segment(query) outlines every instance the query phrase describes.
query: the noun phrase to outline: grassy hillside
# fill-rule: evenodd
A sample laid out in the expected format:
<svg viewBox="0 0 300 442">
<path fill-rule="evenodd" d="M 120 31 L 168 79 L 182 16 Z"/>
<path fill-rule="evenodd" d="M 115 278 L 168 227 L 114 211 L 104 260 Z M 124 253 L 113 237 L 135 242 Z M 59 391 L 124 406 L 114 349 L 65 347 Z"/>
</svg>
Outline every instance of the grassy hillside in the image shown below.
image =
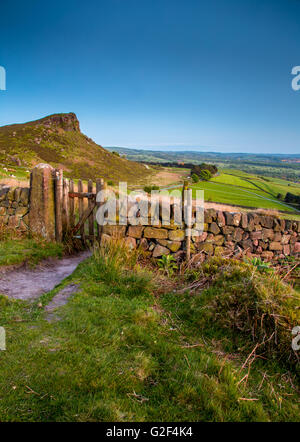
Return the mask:
<svg viewBox="0 0 300 442">
<path fill-rule="evenodd" d="M 120 180 L 127 181 L 131 183 L 138 183 L 146 177 L 151 175 L 151 171 L 141 164 L 131 162 L 108 151 L 80 132 L 79 121 L 74 113 L 52 115 L 39 120 L 23 124 L 17 124 L 0 127 L 0 162 L 4 165 L 17 165 L 29 168 L 41 162 L 49 163 L 54 166 L 64 168 L 66 176 L 74 178 L 94 179 L 101 178 L 119 181 Z"/>
<path fill-rule="evenodd" d="M 180 151 L 175 148 L 173 151 L 166 151 L 135 149 L 131 149 L 119 147 L 108 147 L 107 149 L 116 151 L 133 161 L 144 161 L 161 163 L 170 162 L 180 162 L 198 164 L 203 162 L 216 164 L 219 169 L 229 169 L 242 170 L 246 172 L 273 177 L 278 177 L 284 179 L 288 179 L 299 183 L 300 177 L 300 170 L 299 155 L 260 154 L 242 153 L 230 153 L 191 151 L 187 148 Z"/>
</svg>

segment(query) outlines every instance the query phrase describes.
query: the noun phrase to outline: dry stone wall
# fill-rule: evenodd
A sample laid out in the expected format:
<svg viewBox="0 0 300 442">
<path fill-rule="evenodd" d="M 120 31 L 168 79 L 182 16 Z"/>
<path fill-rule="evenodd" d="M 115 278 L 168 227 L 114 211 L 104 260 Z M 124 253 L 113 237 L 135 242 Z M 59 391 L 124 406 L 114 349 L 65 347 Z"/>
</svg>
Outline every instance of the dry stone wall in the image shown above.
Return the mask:
<svg viewBox="0 0 300 442">
<path fill-rule="evenodd" d="M 197 235 L 191 237 L 191 253 L 198 253 L 204 258 L 215 254 L 234 255 L 242 251 L 248 254 L 256 255 L 266 259 L 273 259 L 291 255 L 300 257 L 300 221 L 285 220 L 257 213 L 238 213 L 218 211 L 208 208 L 204 213 L 204 229 Z M 33 169 L 31 177 L 31 189 L 18 187 L 13 189 L 5 186 L 0 187 L 0 225 L 22 231 L 30 231 L 41 235 L 48 240 L 55 240 L 55 197 L 54 188 L 56 176 L 52 167 L 41 163 Z M 185 253 L 186 247 L 185 226 L 177 226 L 174 222 L 174 213 L 177 213 L 178 206 L 172 205 L 171 210 L 171 220 L 169 225 L 165 225 L 162 221 L 165 209 L 162 205 L 159 210 L 160 216 L 157 225 L 151 225 L 150 213 L 147 220 L 148 225 L 131 225 L 128 218 L 126 225 L 106 225 L 102 227 L 101 243 L 103 244 L 116 238 L 123 238 L 131 248 L 141 247 L 149 256 L 156 258 L 172 253 L 178 256 Z M 143 224 L 147 224 L 143 218 Z"/>
<path fill-rule="evenodd" d="M 0 188 L 0 227 L 3 226 L 14 229 L 22 231 L 27 231 L 29 228 L 29 215 L 28 217 L 29 209 L 29 188 L 14 187 L 12 188 L 4 186 Z"/>
<path fill-rule="evenodd" d="M 213 209 L 207 209 L 204 213 L 204 229 L 200 235 L 192 237 L 191 246 L 191 253 L 202 253 L 203 257 L 219 254 L 230 255 L 243 251 L 247 254 L 257 255 L 264 259 L 273 259 L 290 255 L 300 256 L 300 221 L 294 221 L 279 219 L 272 216 L 267 216 L 256 213 L 237 213 L 217 211 Z M 171 223 L 167 226 L 162 225 L 161 220 L 158 226 L 149 226 L 136 225 L 121 226 L 107 225 L 103 226 L 101 243 L 104 244 L 114 238 L 124 238 L 126 243 L 132 248 L 140 247 L 150 255 L 155 258 L 172 253 L 178 256 L 184 253 L 186 244 L 185 237 L 185 230 Z"/>
</svg>

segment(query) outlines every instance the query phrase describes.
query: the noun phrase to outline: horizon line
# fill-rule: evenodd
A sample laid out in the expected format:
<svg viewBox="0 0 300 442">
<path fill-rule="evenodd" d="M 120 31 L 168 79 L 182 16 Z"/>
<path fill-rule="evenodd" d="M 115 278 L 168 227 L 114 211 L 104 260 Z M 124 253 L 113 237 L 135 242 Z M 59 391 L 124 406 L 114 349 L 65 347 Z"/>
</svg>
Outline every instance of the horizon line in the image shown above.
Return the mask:
<svg viewBox="0 0 300 442">
<path fill-rule="evenodd" d="M 163 152 L 178 153 L 197 153 L 214 154 L 229 155 L 227 154 L 242 155 L 253 155 L 266 156 L 264 155 L 273 156 L 280 156 L 284 157 L 291 156 L 300 158 L 300 154 L 290 153 L 283 154 L 281 153 L 268 153 L 248 152 L 250 151 L 244 152 L 239 152 L 241 151 L 235 152 L 231 151 L 227 152 L 215 151 L 211 151 L 197 150 L 201 148 L 194 148 L 195 150 L 171 150 L 173 148 L 170 146 L 166 146 L 165 148 L 155 147 L 140 147 L 114 146 L 102 146 L 103 148 L 108 149 L 116 148 L 119 149 L 138 150 Z M 189 146 L 188 149 L 192 149 Z"/>
</svg>

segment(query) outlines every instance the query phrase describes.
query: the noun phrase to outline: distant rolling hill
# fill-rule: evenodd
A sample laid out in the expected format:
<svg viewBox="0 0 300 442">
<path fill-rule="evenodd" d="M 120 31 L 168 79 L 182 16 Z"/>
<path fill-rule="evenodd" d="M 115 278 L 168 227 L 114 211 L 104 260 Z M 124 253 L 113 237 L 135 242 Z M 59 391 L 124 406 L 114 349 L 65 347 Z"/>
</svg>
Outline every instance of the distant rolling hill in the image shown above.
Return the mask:
<svg viewBox="0 0 300 442">
<path fill-rule="evenodd" d="M 41 162 L 45 162 L 64 169 L 65 175 L 73 178 L 92 179 L 101 178 L 117 181 L 122 180 L 131 183 L 139 183 L 152 173 L 144 165 L 130 161 L 106 150 L 81 132 L 79 122 L 74 112 L 65 114 L 54 114 L 38 120 L 22 124 L 16 124 L 0 127 L 0 163 L 7 165 L 13 164 L 19 166 L 31 167 Z"/>
<path fill-rule="evenodd" d="M 110 151 L 115 151 L 121 154 L 125 158 L 132 161 L 159 163 L 161 164 L 173 162 L 176 163 L 189 163 L 198 164 L 203 162 L 216 164 L 219 169 L 233 169 L 242 170 L 248 173 L 280 178 L 298 182 L 300 181 L 300 158 L 299 154 L 268 154 L 209 152 L 185 149 L 179 150 L 175 148 L 169 148 L 164 150 L 152 149 L 133 149 L 122 147 L 105 147 Z"/>
</svg>

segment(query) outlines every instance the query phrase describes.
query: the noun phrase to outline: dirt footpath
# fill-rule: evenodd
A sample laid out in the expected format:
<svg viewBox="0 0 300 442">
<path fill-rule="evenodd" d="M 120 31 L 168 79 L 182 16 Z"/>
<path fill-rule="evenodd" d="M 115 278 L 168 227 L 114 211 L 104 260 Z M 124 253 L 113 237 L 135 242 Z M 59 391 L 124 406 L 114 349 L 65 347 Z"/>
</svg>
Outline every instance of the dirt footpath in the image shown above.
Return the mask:
<svg viewBox="0 0 300 442">
<path fill-rule="evenodd" d="M 75 255 L 51 261 L 46 261 L 32 269 L 24 267 L 7 272 L 3 274 L 0 273 L 0 294 L 4 294 L 12 298 L 17 299 L 28 300 L 35 299 L 55 288 L 63 279 L 72 274 L 80 262 L 91 256 L 91 252 L 85 251 Z"/>
</svg>

